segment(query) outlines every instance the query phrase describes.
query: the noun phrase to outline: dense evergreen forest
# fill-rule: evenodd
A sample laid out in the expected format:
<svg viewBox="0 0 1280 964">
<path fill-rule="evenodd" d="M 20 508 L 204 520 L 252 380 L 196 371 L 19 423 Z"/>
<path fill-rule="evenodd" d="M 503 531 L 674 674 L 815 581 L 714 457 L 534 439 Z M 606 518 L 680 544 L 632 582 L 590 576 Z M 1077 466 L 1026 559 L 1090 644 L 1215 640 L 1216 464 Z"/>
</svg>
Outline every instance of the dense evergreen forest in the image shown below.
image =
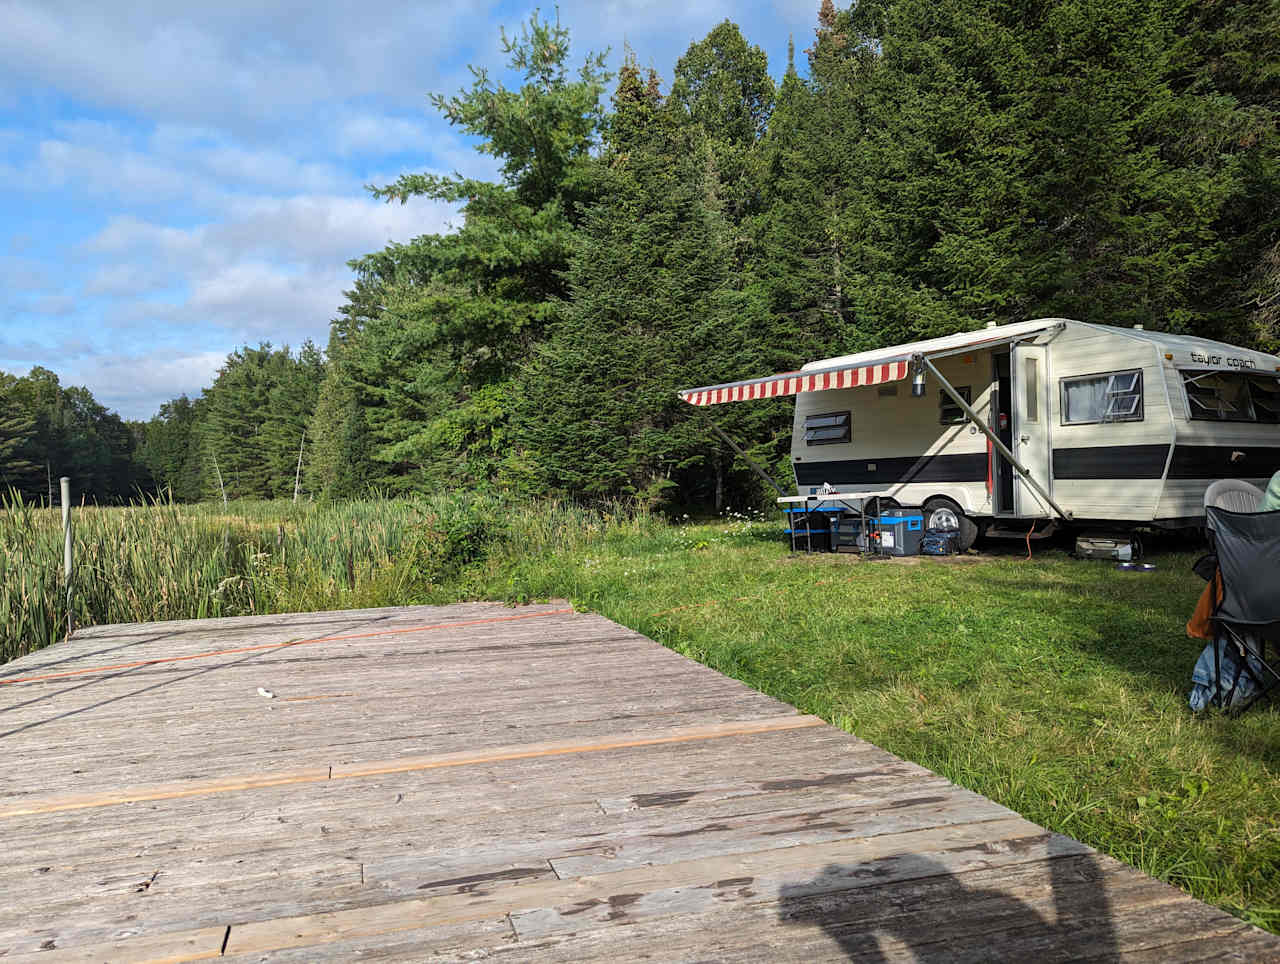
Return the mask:
<svg viewBox="0 0 1280 964">
<path fill-rule="evenodd" d="M 128 424 L 96 402 L 87 388 L 62 386 L 56 373 L 38 366 L 21 378 L 0 371 L 0 499 L 14 488 L 30 499 L 57 503 L 60 475 L 75 477 L 77 501 L 115 502 L 153 487 L 153 479 L 138 453 L 147 429 L 140 423 Z"/>
<path fill-rule="evenodd" d="M 146 425 L 124 426 L 80 389 L 61 389 L 48 371 L 0 382 L 0 458 L 7 482 L 39 495 L 50 471 L 91 477 L 90 490 L 104 500 L 160 487 L 179 499 L 290 496 L 296 488 L 315 498 L 467 487 L 595 499 L 627 495 L 664 508 L 760 498 L 759 483 L 674 390 L 793 368 L 814 358 L 1045 315 L 1189 333 L 1276 350 L 1280 342 L 1280 4 L 1274 0 L 866 0 L 844 10 L 822 0 L 813 37 L 774 80 L 764 53 L 727 20 L 688 48 L 668 77 L 641 68 L 630 50 L 616 79 L 599 56 L 571 57 L 568 26 L 534 19 L 503 44 L 522 85 L 508 88 L 477 67 L 471 89 L 432 98 L 434 108 L 501 163 L 499 182 L 416 174 L 370 190 L 392 204 L 429 198 L 458 204 L 462 223 L 454 233 L 409 238 L 350 262 L 355 280 L 332 325 L 327 349 L 241 348 L 200 398 L 171 400 Z M 790 403 L 771 401 L 714 411 L 716 422 L 784 477 Z"/>
</svg>

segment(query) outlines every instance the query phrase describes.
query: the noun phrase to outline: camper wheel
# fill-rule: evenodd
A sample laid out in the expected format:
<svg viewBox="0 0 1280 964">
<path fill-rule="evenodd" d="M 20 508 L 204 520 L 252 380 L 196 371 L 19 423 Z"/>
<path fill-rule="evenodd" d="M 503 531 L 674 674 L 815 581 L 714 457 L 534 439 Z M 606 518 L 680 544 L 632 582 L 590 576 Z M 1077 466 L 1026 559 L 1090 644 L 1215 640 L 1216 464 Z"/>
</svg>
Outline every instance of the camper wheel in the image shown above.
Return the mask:
<svg viewBox="0 0 1280 964">
<path fill-rule="evenodd" d="M 967 517 L 955 502 L 943 497 L 935 497 L 926 501 L 923 507 L 925 529 L 938 529 L 958 532 L 959 551 L 963 552 L 972 547 L 978 536 L 978 526 L 974 521 Z"/>
</svg>

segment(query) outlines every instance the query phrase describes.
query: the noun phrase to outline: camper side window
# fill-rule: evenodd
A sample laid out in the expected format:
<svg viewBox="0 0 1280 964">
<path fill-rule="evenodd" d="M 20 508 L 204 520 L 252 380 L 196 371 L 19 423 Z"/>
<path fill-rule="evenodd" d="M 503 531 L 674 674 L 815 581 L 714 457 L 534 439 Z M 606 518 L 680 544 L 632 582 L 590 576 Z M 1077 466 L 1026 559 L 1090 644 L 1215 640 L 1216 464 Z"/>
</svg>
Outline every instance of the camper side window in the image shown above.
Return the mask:
<svg viewBox="0 0 1280 964">
<path fill-rule="evenodd" d="M 1247 375 L 1242 373 L 1213 371 L 1183 371 L 1182 375 L 1189 405 L 1191 418 L 1203 420 L 1260 422 L 1273 424 L 1280 421 L 1280 382 L 1269 376 Z"/>
<path fill-rule="evenodd" d="M 961 407 L 948 395 L 940 389 L 939 394 L 940 416 L 940 423 L 944 425 L 955 424 L 962 424 L 967 421 L 967 417 Z M 956 386 L 955 391 L 967 404 L 972 405 L 971 386 Z"/>
<path fill-rule="evenodd" d="M 1063 425 L 1139 421 L 1143 419 L 1143 390 L 1141 370 L 1128 371 L 1061 379 L 1061 404 Z"/>
<path fill-rule="evenodd" d="M 837 412 L 808 416 L 804 419 L 805 439 L 807 445 L 814 445 L 844 443 L 851 441 L 851 412 Z"/>
<path fill-rule="evenodd" d="M 1257 421 L 1272 424 L 1280 423 L 1280 378 L 1265 376 L 1250 376 L 1250 383 L 1251 396 Z"/>
</svg>

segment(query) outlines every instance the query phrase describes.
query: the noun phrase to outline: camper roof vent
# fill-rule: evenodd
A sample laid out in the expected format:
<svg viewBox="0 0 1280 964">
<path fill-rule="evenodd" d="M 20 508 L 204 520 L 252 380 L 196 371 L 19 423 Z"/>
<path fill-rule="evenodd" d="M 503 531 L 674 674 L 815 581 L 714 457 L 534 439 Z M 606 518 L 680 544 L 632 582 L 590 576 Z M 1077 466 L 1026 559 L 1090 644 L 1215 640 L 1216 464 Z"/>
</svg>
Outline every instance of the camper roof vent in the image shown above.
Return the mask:
<svg viewBox="0 0 1280 964">
<path fill-rule="evenodd" d="M 997 322 L 993 321 L 988 321 L 984 326 L 989 329 L 997 327 Z"/>
</svg>

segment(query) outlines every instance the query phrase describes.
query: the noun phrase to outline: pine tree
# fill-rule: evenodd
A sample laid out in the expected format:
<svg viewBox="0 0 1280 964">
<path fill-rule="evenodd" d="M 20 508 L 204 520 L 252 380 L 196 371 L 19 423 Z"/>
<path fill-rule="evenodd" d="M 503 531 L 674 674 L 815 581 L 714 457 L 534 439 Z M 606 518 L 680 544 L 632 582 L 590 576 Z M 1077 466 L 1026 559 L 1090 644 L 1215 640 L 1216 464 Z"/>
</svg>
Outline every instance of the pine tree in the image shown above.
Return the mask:
<svg viewBox="0 0 1280 964">
<path fill-rule="evenodd" d="M 678 388 L 729 377 L 751 361 L 735 321 L 738 296 L 731 286 L 732 234 L 723 211 L 713 149 L 699 126 L 657 100 L 655 83 L 643 84 L 633 61 L 624 66 L 614 99 L 615 113 L 601 173 L 601 201 L 590 211 L 569 268 L 570 308 L 525 372 L 514 419 L 516 451 L 509 466 L 510 475 L 536 490 L 550 488 L 587 498 L 631 496 L 659 506 L 711 493 L 708 481 L 728 470 L 728 459 L 719 460 L 719 444 L 675 393 Z"/>
<path fill-rule="evenodd" d="M 450 122 L 482 140 L 480 150 L 502 160 L 503 181 L 499 185 L 466 178 L 411 174 L 373 193 L 402 203 L 417 195 L 461 204 L 464 221 L 457 233 L 421 237 L 352 263 L 364 287 L 355 294 L 369 303 L 353 307 L 339 333 L 344 342 L 343 372 L 362 410 L 375 459 L 383 465 L 378 484 L 396 488 L 419 488 L 490 480 L 506 450 L 503 437 L 510 379 L 556 319 L 566 293 L 563 274 L 583 209 L 591 201 L 594 182 L 589 175 L 603 117 L 599 102 L 605 79 L 601 57 L 589 57 L 576 78 L 568 74 L 569 31 L 533 17 L 516 39 L 503 36 L 504 49 L 526 82 L 516 91 L 493 82 L 484 69 L 475 68 L 472 88 L 452 98 L 434 97 L 433 102 Z"/>
</svg>

